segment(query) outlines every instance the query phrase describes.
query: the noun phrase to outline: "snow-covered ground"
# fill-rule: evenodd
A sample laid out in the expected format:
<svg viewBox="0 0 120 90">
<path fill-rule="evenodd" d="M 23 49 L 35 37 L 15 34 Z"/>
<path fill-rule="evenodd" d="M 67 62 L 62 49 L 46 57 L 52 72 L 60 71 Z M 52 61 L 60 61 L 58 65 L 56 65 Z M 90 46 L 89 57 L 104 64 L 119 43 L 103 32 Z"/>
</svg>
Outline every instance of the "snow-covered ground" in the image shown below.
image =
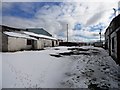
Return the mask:
<svg viewBox="0 0 120 90">
<path fill-rule="evenodd" d="M 105 88 L 119 88 L 120 82 L 119 75 L 120 75 L 119 71 L 119 67 L 112 59 L 107 53 L 104 49 L 100 48 L 84 46 L 85 47 L 62 47 L 46 48 L 46 50 L 36 51 L 26 51 L 10 53 L 2 53 L 2 69 L 3 67 L 2 76 L 2 88 L 89 88 L 94 88 L 98 87 Z"/>
</svg>

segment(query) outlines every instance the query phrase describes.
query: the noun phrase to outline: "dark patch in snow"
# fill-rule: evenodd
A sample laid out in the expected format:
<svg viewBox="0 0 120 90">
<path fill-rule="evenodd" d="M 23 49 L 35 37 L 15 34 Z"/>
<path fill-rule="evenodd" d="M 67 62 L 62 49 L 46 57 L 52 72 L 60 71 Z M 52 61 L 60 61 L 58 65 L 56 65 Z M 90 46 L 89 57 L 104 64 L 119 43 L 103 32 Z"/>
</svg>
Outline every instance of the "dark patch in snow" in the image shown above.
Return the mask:
<svg viewBox="0 0 120 90">
<path fill-rule="evenodd" d="M 99 88 L 97 84 L 90 84 L 89 86 L 88 84 L 88 88 L 91 90 L 103 90 Z"/>
<path fill-rule="evenodd" d="M 77 74 L 74 73 L 66 72 L 65 75 L 68 76 L 73 76 Z"/>
<path fill-rule="evenodd" d="M 99 51 L 96 49 L 90 49 L 76 48 L 68 48 L 68 50 L 72 50 L 70 52 L 66 52 L 55 54 L 50 54 L 50 56 L 59 57 L 65 56 L 78 55 L 85 55 L 89 56 L 94 55 L 99 55 Z M 55 48 L 54 50 L 59 50 L 59 48 Z"/>
<path fill-rule="evenodd" d="M 72 50 L 83 51 L 88 51 L 89 49 L 77 48 L 68 48 L 68 50 Z"/>
<path fill-rule="evenodd" d="M 55 48 L 54 50 L 61 50 L 59 48 Z"/>
<path fill-rule="evenodd" d="M 61 55 L 69 56 L 74 54 L 74 52 L 66 52 L 62 53 L 58 53 Z"/>
<path fill-rule="evenodd" d="M 73 51 L 69 52 L 60 53 L 58 54 L 66 56 L 77 55 L 98 55 L 98 52 L 82 52 Z"/>
<path fill-rule="evenodd" d="M 58 57 L 58 58 L 63 56 L 59 55 L 61 54 L 50 54 L 50 56 Z"/>
</svg>

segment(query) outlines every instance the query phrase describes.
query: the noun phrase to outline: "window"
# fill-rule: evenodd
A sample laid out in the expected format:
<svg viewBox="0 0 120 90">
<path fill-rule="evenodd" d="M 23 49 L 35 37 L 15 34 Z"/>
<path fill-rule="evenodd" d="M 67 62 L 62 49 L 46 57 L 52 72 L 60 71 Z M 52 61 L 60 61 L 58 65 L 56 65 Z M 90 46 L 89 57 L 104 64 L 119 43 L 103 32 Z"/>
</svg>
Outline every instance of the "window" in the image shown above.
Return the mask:
<svg viewBox="0 0 120 90">
<path fill-rule="evenodd" d="M 27 39 L 27 45 L 32 45 L 32 40 Z"/>
<path fill-rule="evenodd" d="M 112 39 L 112 49 L 114 52 L 115 47 L 114 46 L 114 36 Z"/>
</svg>

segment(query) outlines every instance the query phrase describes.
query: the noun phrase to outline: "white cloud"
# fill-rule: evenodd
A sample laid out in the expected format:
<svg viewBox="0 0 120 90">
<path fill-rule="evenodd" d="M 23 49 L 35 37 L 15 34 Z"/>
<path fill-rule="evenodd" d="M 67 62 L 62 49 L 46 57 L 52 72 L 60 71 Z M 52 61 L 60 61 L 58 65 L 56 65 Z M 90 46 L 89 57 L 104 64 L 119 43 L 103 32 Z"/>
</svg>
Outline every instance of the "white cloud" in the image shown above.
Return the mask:
<svg viewBox="0 0 120 90">
<path fill-rule="evenodd" d="M 69 26 L 69 40 L 72 41 L 91 41 L 98 40 L 99 38 L 99 36 L 94 36 L 96 33 L 96 35 L 100 32 L 97 32 L 91 31 L 87 28 L 91 25 L 97 24 L 101 22 L 105 24 L 106 25 L 108 25 L 110 21 L 109 20 L 110 14 L 113 13 L 112 8 L 115 7 L 115 8 L 117 7 L 117 3 L 115 2 L 113 3 L 109 2 L 92 2 L 88 1 L 90 2 L 69 2 L 65 2 L 58 6 L 55 5 L 51 6 L 47 5 L 39 9 L 38 10 L 35 14 L 35 17 L 32 19 L 24 19 L 19 17 L 7 16 L 3 16 L 3 24 L 4 24 L 12 26 L 25 28 L 28 27 L 42 27 L 48 31 L 49 32 L 53 34 L 53 36 L 58 37 L 56 38 L 61 38 L 65 40 L 67 28 L 67 23 Z M 78 22 L 83 24 L 84 26 L 85 27 L 81 30 L 74 31 L 73 29 L 76 22 L 77 24 Z M 29 3 L 29 5 L 25 4 L 27 5 L 20 5 L 22 6 L 21 9 L 22 10 L 25 12 L 30 12 L 31 8 Z M 56 35 L 60 33 L 63 32 L 63 37 L 59 36 Z M 83 37 L 74 36 L 76 35 L 76 34 L 81 35 L 85 36 Z M 92 39 L 91 37 L 96 37 Z M 102 32 L 103 33 L 105 30 L 102 31 Z M 112 1 L 114 0 L 110 0 Z M 9 5 L 8 6 L 9 8 Z M 85 38 L 86 37 L 88 38 Z"/>
</svg>

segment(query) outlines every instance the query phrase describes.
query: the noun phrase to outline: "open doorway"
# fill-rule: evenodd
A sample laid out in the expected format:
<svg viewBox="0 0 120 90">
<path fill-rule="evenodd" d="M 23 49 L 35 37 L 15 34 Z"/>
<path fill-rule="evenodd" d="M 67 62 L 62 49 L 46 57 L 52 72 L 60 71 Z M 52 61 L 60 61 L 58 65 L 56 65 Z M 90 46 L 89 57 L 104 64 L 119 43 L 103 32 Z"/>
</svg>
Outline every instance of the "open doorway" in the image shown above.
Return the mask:
<svg viewBox="0 0 120 90">
<path fill-rule="evenodd" d="M 54 41 L 52 41 L 52 47 L 54 47 Z"/>
</svg>

